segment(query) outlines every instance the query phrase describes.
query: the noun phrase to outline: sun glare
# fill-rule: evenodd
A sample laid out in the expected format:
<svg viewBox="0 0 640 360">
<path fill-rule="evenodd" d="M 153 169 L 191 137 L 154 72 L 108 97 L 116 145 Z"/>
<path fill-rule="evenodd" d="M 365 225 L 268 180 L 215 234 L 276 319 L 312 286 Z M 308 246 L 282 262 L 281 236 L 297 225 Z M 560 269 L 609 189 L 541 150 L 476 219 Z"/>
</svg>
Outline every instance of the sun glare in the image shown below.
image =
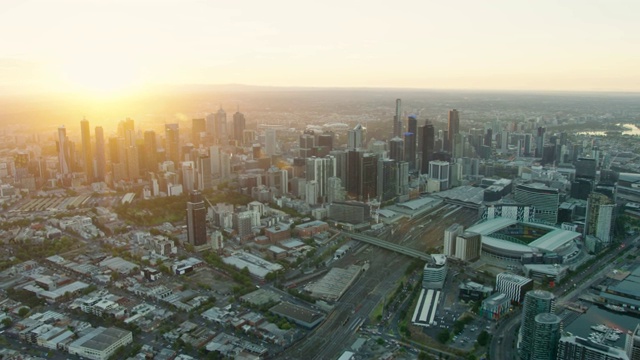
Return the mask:
<svg viewBox="0 0 640 360">
<path fill-rule="evenodd" d="M 91 58 L 91 59 L 84 58 L 74 61 L 65 63 L 62 69 L 61 73 L 65 89 L 61 89 L 66 92 L 78 93 L 89 96 L 116 96 L 123 95 L 135 89 L 139 84 L 139 75 L 134 64 L 118 59 Z"/>
</svg>

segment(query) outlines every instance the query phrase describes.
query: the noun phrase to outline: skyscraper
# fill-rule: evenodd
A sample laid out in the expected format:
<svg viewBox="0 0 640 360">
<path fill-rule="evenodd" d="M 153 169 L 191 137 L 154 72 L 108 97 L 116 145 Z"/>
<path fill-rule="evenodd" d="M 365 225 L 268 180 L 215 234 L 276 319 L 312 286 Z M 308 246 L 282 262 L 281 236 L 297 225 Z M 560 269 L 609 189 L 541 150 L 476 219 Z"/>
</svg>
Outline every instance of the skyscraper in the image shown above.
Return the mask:
<svg viewBox="0 0 640 360">
<path fill-rule="evenodd" d="M 448 190 L 449 187 L 450 163 L 445 161 L 431 161 L 429 164 L 429 169 L 428 178 L 435 181 L 439 182 L 438 191 Z"/>
<path fill-rule="evenodd" d="M 186 209 L 187 220 L 188 242 L 194 246 L 198 246 L 206 244 L 207 240 L 206 231 L 206 212 L 207 212 L 204 201 L 200 192 L 196 191 L 192 191 L 190 194 L 190 198 L 187 204 L 187 211 Z"/>
<path fill-rule="evenodd" d="M 366 129 L 359 123 L 353 129 L 348 131 L 348 149 L 357 149 L 362 148 L 364 142 L 364 138 Z"/>
<path fill-rule="evenodd" d="M 197 119 L 192 119 L 192 138 L 191 140 L 194 145 L 194 146 L 198 147 L 201 143 L 201 135 L 206 132 L 206 123 L 205 118 L 195 118 Z"/>
<path fill-rule="evenodd" d="M 391 159 L 383 159 L 382 157 L 378 159 L 378 173 L 377 194 L 381 201 L 387 201 L 397 197 L 398 181 L 397 183 L 398 171 L 398 162 Z"/>
<path fill-rule="evenodd" d="M 415 169 L 416 149 L 416 141 L 415 134 L 407 131 L 404 135 L 404 152 L 405 160 L 409 165 L 409 170 L 412 171 Z"/>
<path fill-rule="evenodd" d="M 535 157 L 542 157 L 543 155 L 543 150 L 545 142 L 545 128 L 543 127 L 538 127 L 537 131 L 536 142 Z"/>
<path fill-rule="evenodd" d="M 401 137 L 402 135 L 402 108 L 401 99 L 396 99 L 396 105 L 394 118 L 393 129 L 393 137 Z"/>
<path fill-rule="evenodd" d="M 95 128 L 96 156 L 96 180 L 101 182 L 105 181 L 106 169 L 106 150 L 103 127 L 99 126 Z"/>
<path fill-rule="evenodd" d="M 147 171 L 154 172 L 158 171 L 157 143 L 156 136 L 154 131 L 149 130 L 144 132 L 144 138 L 145 160 L 145 166 L 144 166 Z"/>
<path fill-rule="evenodd" d="M 180 158 L 179 127 L 179 123 L 173 124 L 165 124 L 165 148 L 167 160 L 173 161 L 174 165 L 176 168 L 179 166 Z"/>
<path fill-rule="evenodd" d="M 82 150 L 83 163 L 86 180 L 89 184 L 93 182 L 94 175 L 93 168 L 93 158 L 91 148 L 90 133 L 90 129 L 88 120 L 84 119 L 80 122 L 81 126 Z"/>
<path fill-rule="evenodd" d="M 324 158 L 311 157 L 306 159 L 306 176 L 307 184 L 312 181 L 316 181 L 318 186 L 318 192 L 317 196 L 323 198 L 326 196 L 327 186 L 327 181 L 329 177 L 334 177 L 336 172 L 336 162 L 334 156 L 328 156 Z"/>
<path fill-rule="evenodd" d="M 448 136 L 446 140 L 448 141 L 448 145 L 446 148 L 447 151 L 452 152 L 453 142 L 454 136 L 459 133 L 460 127 L 459 114 L 456 109 L 451 109 L 448 114 Z"/>
<path fill-rule="evenodd" d="M 219 109 L 215 115 L 215 136 L 218 140 L 222 142 L 226 142 L 226 136 L 228 135 L 227 128 L 227 118 L 226 114 L 221 105 Z"/>
<path fill-rule="evenodd" d="M 59 166 L 59 170 L 61 175 L 65 176 L 71 173 L 71 167 L 70 158 L 71 158 L 69 141 L 66 135 L 66 130 L 64 125 L 58 128 L 58 138 L 57 145 Z"/>
<path fill-rule="evenodd" d="M 612 241 L 614 213 L 615 207 L 612 200 L 604 194 L 593 192 L 588 196 L 586 216 L 586 223 L 584 229 L 584 236 L 593 235 L 599 238 L 606 247 Z"/>
<path fill-rule="evenodd" d="M 422 139 L 420 143 L 422 147 L 419 151 L 421 152 L 421 159 L 420 174 L 427 174 L 429 169 L 429 163 L 431 160 L 434 152 L 435 142 L 435 133 L 433 125 L 427 122 L 425 125 L 421 127 L 420 136 L 421 134 Z"/>
<path fill-rule="evenodd" d="M 239 143 L 237 144 L 242 144 L 243 142 L 243 133 L 246 127 L 246 120 L 244 114 L 240 113 L 239 110 L 239 106 L 237 111 L 233 116 L 233 135 L 234 139 Z"/>
<path fill-rule="evenodd" d="M 534 323 L 533 346 L 531 359 L 540 360 L 555 360 L 562 327 L 560 317 L 551 313 L 542 313 L 535 316 Z"/>
<path fill-rule="evenodd" d="M 537 360 L 534 356 L 534 350 L 538 345 L 535 341 L 536 316 L 540 314 L 547 313 L 555 313 L 555 296 L 550 292 L 542 290 L 534 290 L 526 293 L 525 300 L 523 305 L 522 318 L 519 337 L 519 347 L 520 359 L 525 360 Z"/>
<path fill-rule="evenodd" d="M 397 161 L 404 161 L 404 140 L 396 137 L 389 140 L 389 157 L 394 160 Z"/>
<path fill-rule="evenodd" d="M 267 156 L 272 156 L 276 154 L 277 148 L 277 142 L 276 129 L 266 129 L 265 132 L 265 152 Z"/>
</svg>

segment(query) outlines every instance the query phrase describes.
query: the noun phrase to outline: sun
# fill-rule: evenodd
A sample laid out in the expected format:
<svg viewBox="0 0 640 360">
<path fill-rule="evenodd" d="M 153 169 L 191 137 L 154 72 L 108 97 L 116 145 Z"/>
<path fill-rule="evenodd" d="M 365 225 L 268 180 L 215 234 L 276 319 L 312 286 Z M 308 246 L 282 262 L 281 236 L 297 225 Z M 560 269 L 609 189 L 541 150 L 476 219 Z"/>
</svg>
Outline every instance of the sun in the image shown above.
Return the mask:
<svg viewBox="0 0 640 360">
<path fill-rule="evenodd" d="M 84 56 L 70 61 L 66 61 L 61 68 L 61 72 L 63 91 L 98 97 L 123 95 L 135 89 L 140 83 L 139 73 L 135 62 L 129 61 L 125 58 L 119 58 L 112 56 Z"/>
</svg>

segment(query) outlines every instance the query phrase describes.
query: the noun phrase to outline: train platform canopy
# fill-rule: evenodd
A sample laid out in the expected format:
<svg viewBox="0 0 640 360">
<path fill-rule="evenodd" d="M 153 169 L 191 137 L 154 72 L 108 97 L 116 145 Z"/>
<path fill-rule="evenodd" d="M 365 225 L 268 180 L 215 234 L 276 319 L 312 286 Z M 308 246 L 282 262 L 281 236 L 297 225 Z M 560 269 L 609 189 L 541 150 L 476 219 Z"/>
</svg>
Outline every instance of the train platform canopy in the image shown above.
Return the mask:
<svg viewBox="0 0 640 360">
<path fill-rule="evenodd" d="M 448 203 L 457 204 L 463 206 L 475 208 L 480 207 L 484 200 L 484 188 L 466 185 L 432 194 L 434 197 L 443 199 Z"/>
</svg>

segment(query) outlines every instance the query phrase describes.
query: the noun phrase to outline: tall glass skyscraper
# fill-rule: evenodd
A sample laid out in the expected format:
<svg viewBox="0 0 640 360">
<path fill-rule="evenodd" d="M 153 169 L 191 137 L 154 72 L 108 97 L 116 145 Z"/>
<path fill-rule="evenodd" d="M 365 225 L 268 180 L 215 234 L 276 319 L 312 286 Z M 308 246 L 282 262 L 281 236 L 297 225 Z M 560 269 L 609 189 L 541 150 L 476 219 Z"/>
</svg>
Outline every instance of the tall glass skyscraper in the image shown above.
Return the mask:
<svg viewBox="0 0 640 360">
<path fill-rule="evenodd" d="M 520 338 L 519 346 L 520 360 L 534 360 L 534 348 L 539 345 L 535 342 L 536 318 L 538 315 L 547 313 L 552 314 L 555 312 L 555 296 L 550 292 L 542 290 L 534 290 L 526 293 L 523 308 L 521 325 L 519 338 Z M 545 321 L 542 317 L 541 322 Z M 542 323 L 540 327 L 542 330 Z"/>
</svg>

